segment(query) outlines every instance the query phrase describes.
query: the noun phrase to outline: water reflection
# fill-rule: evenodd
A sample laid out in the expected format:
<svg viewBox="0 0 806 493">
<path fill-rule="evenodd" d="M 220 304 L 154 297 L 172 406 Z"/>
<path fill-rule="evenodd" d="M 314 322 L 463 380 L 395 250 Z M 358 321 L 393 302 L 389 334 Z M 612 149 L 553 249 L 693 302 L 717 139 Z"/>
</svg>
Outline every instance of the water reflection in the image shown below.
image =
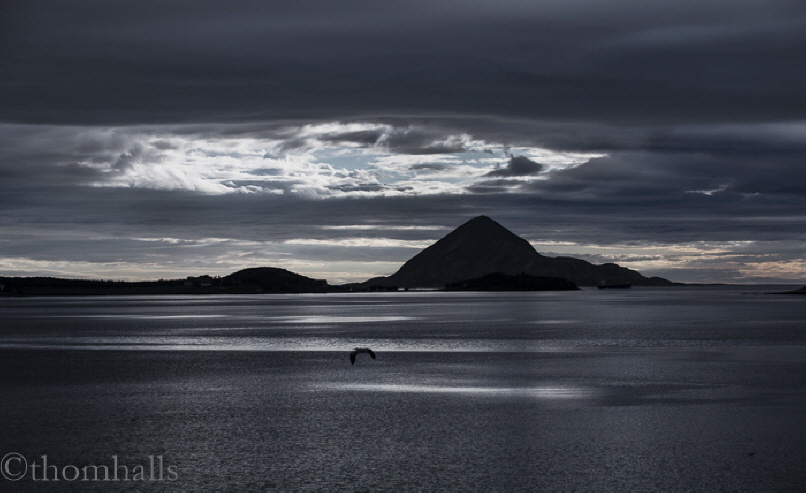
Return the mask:
<svg viewBox="0 0 806 493">
<path fill-rule="evenodd" d="M 497 397 L 522 397 L 542 399 L 572 399 L 596 397 L 603 394 L 601 390 L 585 388 L 559 387 L 509 387 L 449 386 L 404 384 L 364 383 L 345 383 L 319 386 L 320 389 L 355 391 L 431 393 L 469 394 Z"/>
</svg>

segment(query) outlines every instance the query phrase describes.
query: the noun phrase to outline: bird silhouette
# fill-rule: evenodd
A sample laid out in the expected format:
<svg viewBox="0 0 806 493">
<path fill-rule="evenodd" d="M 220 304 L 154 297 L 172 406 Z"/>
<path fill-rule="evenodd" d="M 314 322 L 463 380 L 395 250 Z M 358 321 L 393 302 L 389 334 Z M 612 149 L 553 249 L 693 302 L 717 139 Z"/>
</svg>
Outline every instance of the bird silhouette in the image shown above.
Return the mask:
<svg viewBox="0 0 806 493">
<path fill-rule="evenodd" d="M 370 348 L 364 347 L 355 347 L 350 354 L 350 360 L 352 365 L 354 365 L 356 359 L 356 355 L 360 353 L 365 353 L 369 354 L 372 359 L 376 359 L 376 355 Z"/>
</svg>

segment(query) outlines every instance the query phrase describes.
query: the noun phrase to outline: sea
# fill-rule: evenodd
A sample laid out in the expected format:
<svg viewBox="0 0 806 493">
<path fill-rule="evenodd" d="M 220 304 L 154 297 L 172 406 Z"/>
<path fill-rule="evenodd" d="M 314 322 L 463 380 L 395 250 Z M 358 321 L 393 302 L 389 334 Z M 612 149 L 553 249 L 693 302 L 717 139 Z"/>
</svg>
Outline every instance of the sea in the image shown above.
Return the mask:
<svg viewBox="0 0 806 493">
<path fill-rule="evenodd" d="M 111 490 L 210 491 L 804 491 L 806 483 L 806 296 L 774 294 L 797 286 L 684 286 L 554 292 L 437 292 L 0 298 L 0 491 Z M 377 358 L 361 352 L 351 365 L 352 348 L 369 346 Z"/>
</svg>

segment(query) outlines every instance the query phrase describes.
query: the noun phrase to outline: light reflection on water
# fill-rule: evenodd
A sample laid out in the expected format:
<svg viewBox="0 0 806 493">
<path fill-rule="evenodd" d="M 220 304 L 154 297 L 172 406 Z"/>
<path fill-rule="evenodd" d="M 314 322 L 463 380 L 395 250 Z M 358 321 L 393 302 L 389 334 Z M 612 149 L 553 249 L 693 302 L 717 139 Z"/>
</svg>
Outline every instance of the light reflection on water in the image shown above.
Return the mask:
<svg viewBox="0 0 806 493">
<path fill-rule="evenodd" d="M 574 349 L 557 341 L 537 341 L 519 340 L 496 341 L 435 339 L 419 340 L 305 338 L 217 338 L 201 337 L 120 336 L 116 337 L 31 337 L 23 339 L 10 339 L 0 342 L 0 348 L 76 349 L 111 350 L 171 350 L 240 351 L 262 351 L 266 352 L 279 351 L 335 352 L 348 350 L 355 346 L 370 346 L 377 352 L 497 352 L 501 353 L 514 352 L 549 352 Z"/>
<path fill-rule="evenodd" d="M 165 350 L 252 351 L 307 351 L 320 352 L 348 350 L 357 345 L 370 346 L 377 352 L 485 352 L 506 353 L 574 351 L 590 348 L 623 350 L 662 347 L 673 348 L 701 347 L 700 341 L 656 341 L 651 345 L 637 344 L 633 341 L 621 340 L 594 341 L 578 340 L 470 340 L 428 339 L 420 340 L 325 338 L 302 337 L 298 338 L 268 338 L 224 337 L 104 336 L 100 337 L 34 337 L 6 339 L 0 342 L 0 348 L 80 349 L 137 350 L 152 350 L 158 346 Z"/>
<path fill-rule="evenodd" d="M 471 394 L 495 397 L 520 397 L 544 399 L 564 399 L 587 398 L 595 397 L 604 393 L 600 390 L 594 389 L 559 387 L 524 387 L 520 388 L 512 387 L 447 386 L 439 385 L 394 384 L 376 383 L 347 383 L 345 384 L 321 385 L 316 389 L 353 391 L 388 392 L 436 393 L 461 394 Z"/>
<path fill-rule="evenodd" d="M 68 319 L 72 318 L 83 319 L 108 319 L 131 320 L 150 320 L 173 319 L 190 319 L 213 318 L 224 318 L 228 315 L 218 314 L 188 314 L 166 315 L 149 315 L 127 314 L 69 314 L 45 315 L 39 314 L 35 318 Z"/>
<path fill-rule="evenodd" d="M 309 316 L 236 316 L 221 314 L 173 314 L 153 315 L 131 314 L 58 314 L 48 315 L 40 314 L 32 316 L 31 318 L 69 319 L 73 318 L 82 319 L 107 319 L 130 320 L 152 320 L 226 318 L 230 320 L 247 320 L 271 322 L 280 322 L 294 324 L 332 324 L 355 323 L 384 322 L 394 322 L 416 320 L 416 317 L 400 316 L 343 316 L 331 315 Z M 210 327 L 211 330 L 219 327 Z"/>
<path fill-rule="evenodd" d="M 416 320 L 416 317 L 400 316 L 346 316 L 325 315 L 321 316 L 302 316 L 280 317 L 269 317 L 275 320 L 282 322 L 297 324 L 332 324 L 380 322 L 392 322 Z"/>
</svg>

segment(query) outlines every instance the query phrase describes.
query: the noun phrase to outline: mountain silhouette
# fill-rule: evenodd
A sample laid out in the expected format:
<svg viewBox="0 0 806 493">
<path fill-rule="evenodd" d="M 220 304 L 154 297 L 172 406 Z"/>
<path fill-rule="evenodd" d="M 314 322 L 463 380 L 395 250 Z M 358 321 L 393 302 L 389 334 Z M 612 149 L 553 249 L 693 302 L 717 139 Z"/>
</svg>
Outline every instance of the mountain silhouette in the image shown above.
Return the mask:
<svg viewBox="0 0 806 493">
<path fill-rule="evenodd" d="M 223 286 L 240 286 L 250 289 L 255 289 L 261 292 L 294 293 L 324 292 L 330 289 L 326 281 L 313 279 L 284 269 L 271 267 L 246 268 L 222 278 Z"/>
<path fill-rule="evenodd" d="M 667 280 L 657 277 L 648 278 L 633 270 L 611 263 L 596 265 L 586 261 L 569 257 L 549 257 L 539 254 L 528 241 L 518 236 L 487 216 L 479 216 L 470 220 L 410 259 L 395 273 L 390 276 L 371 279 L 362 284 L 366 286 L 396 286 L 408 288 L 425 287 L 443 287 L 447 284 L 480 277 L 497 272 L 509 275 L 527 274 L 532 276 L 561 277 L 582 286 L 620 284 L 647 285 L 661 286 L 674 284 Z"/>
<path fill-rule="evenodd" d="M 64 279 L 48 277 L 0 277 L 0 296 L 86 295 L 185 294 L 235 294 L 258 293 L 320 293 L 333 291 L 333 287 L 328 285 L 325 280 L 309 278 L 281 268 L 260 267 L 240 270 L 222 278 L 204 275 L 182 279 L 161 279 L 157 281 L 115 281 L 80 279 Z"/>
</svg>

